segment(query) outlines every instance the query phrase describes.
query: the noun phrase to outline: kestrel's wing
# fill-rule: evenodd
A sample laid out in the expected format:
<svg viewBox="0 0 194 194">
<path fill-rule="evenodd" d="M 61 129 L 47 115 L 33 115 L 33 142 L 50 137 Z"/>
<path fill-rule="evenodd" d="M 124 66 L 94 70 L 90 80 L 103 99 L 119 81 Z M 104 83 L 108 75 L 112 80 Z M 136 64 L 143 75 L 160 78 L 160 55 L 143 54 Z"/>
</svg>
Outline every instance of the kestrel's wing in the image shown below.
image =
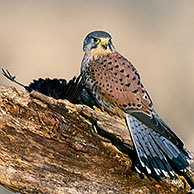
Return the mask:
<svg viewBox="0 0 194 194">
<path fill-rule="evenodd" d="M 144 87 L 140 81 L 140 77 L 133 65 L 126 59 L 116 52 L 100 57 L 96 60 L 91 61 L 89 66 L 91 75 L 92 89 L 93 93 L 95 94 L 100 105 L 104 107 L 108 112 L 113 112 L 111 107 L 117 107 L 125 113 L 126 118 L 126 122 L 130 131 L 138 156 L 143 167 L 147 167 L 147 171 L 155 171 L 158 175 L 162 174 L 166 176 L 165 171 L 174 173 L 167 160 L 167 158 L 173 161 L 179 170 L 183 170 L 189 165 L 186 159 L 187 155 L 186 151 L 184 151 L 183 144 L 181 141 L 160 117 L 154 112 L 152 102 Z"/>
</svg>

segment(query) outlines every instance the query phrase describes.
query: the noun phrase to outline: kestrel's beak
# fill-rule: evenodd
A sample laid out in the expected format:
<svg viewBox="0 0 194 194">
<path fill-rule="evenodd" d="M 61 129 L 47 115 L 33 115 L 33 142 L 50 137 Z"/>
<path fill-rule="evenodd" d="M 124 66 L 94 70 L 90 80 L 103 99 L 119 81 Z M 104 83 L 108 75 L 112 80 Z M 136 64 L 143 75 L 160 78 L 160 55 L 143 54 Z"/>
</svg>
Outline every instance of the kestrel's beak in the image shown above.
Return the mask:
<svg viewBox="0 0 194 194">
<path fill-rule="evenodd" d="M 101 46 L 106 50 L 108 48 L 108 44 L 109 44 L 107 40 L 105 40 L 101 42 Z"/>
</svg>

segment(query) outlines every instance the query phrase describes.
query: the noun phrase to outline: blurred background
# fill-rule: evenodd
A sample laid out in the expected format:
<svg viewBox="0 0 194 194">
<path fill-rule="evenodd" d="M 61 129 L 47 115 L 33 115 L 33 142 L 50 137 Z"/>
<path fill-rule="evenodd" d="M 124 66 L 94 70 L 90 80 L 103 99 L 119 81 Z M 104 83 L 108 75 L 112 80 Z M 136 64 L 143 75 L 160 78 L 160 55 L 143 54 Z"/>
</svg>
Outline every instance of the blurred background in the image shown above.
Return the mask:
<svg viewBox="0 0 194 194">
<path fill-rule="evenodd" d="M 123 0 L 100 0 L 96 1 L 90 0 L 43 0 L 39 1 L 29 0 L 19 0 L 15 1 L 9 0 L 0 0 L 0 68 L 8 69 L 11 73 L 17 76 L 17 80 L 25 84 L 29 84 L 34 79 L 41 78 L 64 78 L 68 80 L 74 76 L 79 74 L 81 61 L 83 56 L 82 45 L 83 40 L 88 33 L 95 30 L 103 30 L 107 31 L 112 35 L 114 44 L 117 50 L 134 64 L 140 73 L 142 81 L 152 98 L 156 110 L 175 132 L 184 142 L 187 148 L 194 151 L 194 135 L 193 131 L 194 121 L 194 10 L 194 1 L 192 0 Z M 13 86 L 18 89 L 22 89 L 9 81 L 0 74 L 0 85 Z M 2 190 L 0 193 L 4 194 L 8 192 Z"/>
</svg>

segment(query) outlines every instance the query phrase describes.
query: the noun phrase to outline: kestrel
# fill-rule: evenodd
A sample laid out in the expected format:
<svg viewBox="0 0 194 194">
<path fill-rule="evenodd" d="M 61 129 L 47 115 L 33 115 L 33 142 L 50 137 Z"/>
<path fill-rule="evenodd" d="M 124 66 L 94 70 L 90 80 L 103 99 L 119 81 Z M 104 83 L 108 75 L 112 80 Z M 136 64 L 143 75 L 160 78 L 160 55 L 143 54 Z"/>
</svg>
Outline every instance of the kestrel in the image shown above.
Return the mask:
<svg viewBox="0 0 194 194">
<path fill-rule="evenodd" d="M 128 128 L 141 166 L 146 170 L 148 174 L 154 175 L 158 177 L 171 177 L 175 176 L 175 172 L 185 172 L 189 165 L 188 161 L 189 157 L 188 153 L 184 149 L 182 141 L 176 135 L 154 110 L 152 100 L 141 82 L 139 74 L 134 66 L 124 57 L 116 51 L 112 43 L 111 35 L 103 31 L 95 31 L 88 34 L 85 39 L 83 44 L 84 56 L 81 67 L 82 83 L 95 100 L 96 104 L 104 111 L 112 115 L 118 115 L 125 119 Z"/>
</svg>

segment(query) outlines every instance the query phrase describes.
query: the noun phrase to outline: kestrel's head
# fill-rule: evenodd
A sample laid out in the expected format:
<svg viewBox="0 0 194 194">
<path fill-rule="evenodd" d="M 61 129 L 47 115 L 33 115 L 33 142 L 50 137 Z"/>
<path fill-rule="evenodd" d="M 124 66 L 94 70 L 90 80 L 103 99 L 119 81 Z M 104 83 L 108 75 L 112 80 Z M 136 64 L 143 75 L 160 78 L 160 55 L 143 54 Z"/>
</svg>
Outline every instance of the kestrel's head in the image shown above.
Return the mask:
<svg viewBox="0 0 194 194">
<path fill-rule="evenodd" d="M 103 54 L 109 53 L 115 51 L 114 47 L 111 40 L 112 39 L 111 35 L 104 31 L 96 31 L 89 33 L 84 40 L 83 46 L 83 50 L 87 53 L 93 51 L 98 52 Z"/>
</svg>

